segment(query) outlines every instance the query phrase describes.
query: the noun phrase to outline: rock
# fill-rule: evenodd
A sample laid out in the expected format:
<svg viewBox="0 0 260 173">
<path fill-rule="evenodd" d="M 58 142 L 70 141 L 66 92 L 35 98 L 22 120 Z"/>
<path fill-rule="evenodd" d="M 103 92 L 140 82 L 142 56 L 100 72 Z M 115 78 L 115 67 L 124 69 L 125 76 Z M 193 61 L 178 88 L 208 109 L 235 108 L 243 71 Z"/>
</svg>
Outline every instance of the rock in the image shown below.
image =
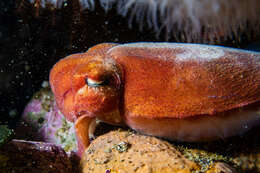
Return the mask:
<svg viewBox="0 0 260 173">
<path fill-rule="evenodd" d="M 234 157 L 233 161 L 241 170 L 241 172 L 254 172 L 259 173 L 260 171 L 260 153 L 255 152 L 255 153 L 242 154 L 238 155 L 240 156 Z"/>
<path fill-rule="evenodd" d="M 101 136 L 100 136 L 92 142 L 88 149 L 85 152 L 83 157 L 81 161 L 82 168 L 84 173 L 89 173 L 91 172 L 96 173 L 100 172 L 109 173 L 113 173 L 117 172 L 124 173 L 170 173 L 174 172 L 179 173 L 187 173 L 195 171 L 200 169 L 197 164 L 187 159 L 169 143 L 158 139 L 154 137 L 139 135 L 132 133 L 128 131 L 113 131 Z"/>
<path fill-rule="evenodd" d="M 26 172 L 35 173 L 41 172 L 42 173 L 49 173 L 53 172 L 58 173 L 71 173 L 78 172 L 78 168 L 77 157 L 72 152 L 69 156 L 61 147 L 54 144 L 49 143 L 28 141 L 18 140 L 13 140 L 0 148 L 0 168 L 1 172 L 5 173 L 9 172 L 22 173 Z"/>
<path fill-rule="evenodd" d="M 236 173 L 236 170 L 227 164 L 226 163 L 218 162 L 216 163 L 215 163 L 213 167 L 209 170 L 205 173 Z"/>
</svg>

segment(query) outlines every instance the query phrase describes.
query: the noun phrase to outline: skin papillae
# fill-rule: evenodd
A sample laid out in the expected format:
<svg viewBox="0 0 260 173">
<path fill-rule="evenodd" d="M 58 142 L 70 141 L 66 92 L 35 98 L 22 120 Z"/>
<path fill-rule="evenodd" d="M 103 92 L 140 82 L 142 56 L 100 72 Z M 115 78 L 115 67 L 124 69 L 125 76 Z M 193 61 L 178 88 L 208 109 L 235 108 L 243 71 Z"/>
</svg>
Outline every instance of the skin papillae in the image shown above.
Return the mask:
<svg viewBox="0 0 260 173">
<path fill-rule="evenodd" d="M 102 43 L 91 48 L 85 53 L 73 54 L 56 63 L 50 73 L 50 84 L 59 108 L 67 119 L 74 122 L 78 140 L 79 153 L 81 154 L 89 144 L 89 133 L 93 132 L 95 119 L 97 118 L 105 122 L 118 125 L 125 124 L 133 129 L 148 135 L 152 135 L 174 140 L 193 142 L 216 140 L 243 133 L 251 128 L 260 124 L 260 53 L 236 49 L 196 44 L 156 43 L 140 43 L 122 44 Z"/>
</svg>

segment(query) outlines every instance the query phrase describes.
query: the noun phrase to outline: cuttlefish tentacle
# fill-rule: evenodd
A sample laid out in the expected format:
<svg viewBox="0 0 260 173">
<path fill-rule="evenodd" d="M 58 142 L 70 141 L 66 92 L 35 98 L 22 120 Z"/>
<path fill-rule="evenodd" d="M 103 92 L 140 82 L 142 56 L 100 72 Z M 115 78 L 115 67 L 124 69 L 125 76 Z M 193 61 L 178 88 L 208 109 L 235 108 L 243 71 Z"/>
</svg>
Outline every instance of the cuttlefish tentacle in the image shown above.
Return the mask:
<svg viewBox="0 0 260 173">
<path fill-rule="evenodd" d="M 52 69 L 50 75 L 50 83 L 60 110 L 69 120 L 75 122 L 76 133 L 78 137 L 79 153 L 82 153 L 89 144 L 89 130 L 93 121 L 97 118 L 105 122 L 113 124 L 121 124 L 125 123 L 130 127 L 145 134 L 163 137 L 173 140 L 188 141 L 192 142 L 212 140 L 232 136 L 246 131 L 260 123 L 260 53 L 222 47 L 193 44 L 159 43 L 136 43 L 119 45 L 110 43 L 105 43 L 92 47 L 85 53 L 72 55 L 59 61 Z"/>
</svg>

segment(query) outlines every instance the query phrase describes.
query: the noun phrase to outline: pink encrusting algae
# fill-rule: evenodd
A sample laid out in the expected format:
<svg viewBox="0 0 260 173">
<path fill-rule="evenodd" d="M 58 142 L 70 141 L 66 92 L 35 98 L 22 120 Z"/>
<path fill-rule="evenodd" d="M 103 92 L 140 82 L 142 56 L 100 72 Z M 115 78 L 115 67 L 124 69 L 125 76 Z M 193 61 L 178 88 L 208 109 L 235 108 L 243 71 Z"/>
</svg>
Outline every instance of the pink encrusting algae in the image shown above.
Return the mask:
<svg viewBox="0 0 260 173">
<path fill-rule="evenodd" d="M 53 143 L 60 146 L 67 152 L 75 151 L 77 147 L 76 140 L 75 132 L 73 123 L 66 120 L 66 119 L 59 110 L 56 103 L 53 99 L 53 94 L 48 88 L 44 88 L 35 94 L 34 96 L 25 108 L 21 120 L 21 122 L 16 130 L 17 136 L 21 138 L 25 138 L 31 140 L 42 141 L 46 142 Z"/>
<path fill-rule="evenodd" d="M 157 36 L 163 35 L 167 39 L 172 37 L 189 42 L 193 41 L 198 42 L 214 42 L 220 40 L 232 39 L 234 37 L 242 37 L 241 33 L 246 34 L 250 37 L 252 31 L 258 31 L 260 24 L 260 1 L 256 0 L 210 0 L 212 1 L 204 0 L 99 0 L 100 5 L 107 11 L 115 7 L 116 7 L 118 14 L 128 18 L 129 22 L 129 27 L 131 28 L 133 23 L 137 22 L 141 31 L 144 26 L 151 28 L 155 31 Z M 48 4 L 51 4 L 57 8 L 59 8 L 68 3 L 66 0 L 30 0 L 31 3 L 36 3 L 40 6 L 44 7 Z M 81 6 L 81 9 L 88 9 L 93 10 L 97 2 L 93 0 L 78 0 Z"/>
</svg>

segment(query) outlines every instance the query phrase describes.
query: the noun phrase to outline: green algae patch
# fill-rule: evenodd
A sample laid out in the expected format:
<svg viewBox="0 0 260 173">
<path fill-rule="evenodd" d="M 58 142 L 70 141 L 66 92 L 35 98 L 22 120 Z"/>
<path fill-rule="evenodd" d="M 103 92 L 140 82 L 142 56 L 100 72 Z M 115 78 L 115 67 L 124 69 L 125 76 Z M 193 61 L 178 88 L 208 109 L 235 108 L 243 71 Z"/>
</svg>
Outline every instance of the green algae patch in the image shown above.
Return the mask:
<svg viewBox="0 0 260 173">
<path fill-rule="evenodd" d="M 9 129 L 7 125 L 0 125 L 0 150 L 2 146 L 11 140 L 14 135 L 14 131 L 11 129 Z M 10 165 L 10 160 L 9 162 L 10 158 L 5 154 L 1 154 L 1 151 L 0 154 L 0 170 L 3 172 L 11 172 Z"/>
<path fill-rule="evenodd" d="M 9 129 L 7 125 L 0 125 L 0 147 L 10 140 L 13 136 L 14 135 L 14 131 L 11 129 Z"/>
<path fill-rule="evenodd" d="M 195 172 L 198 173 L 203 173 L 207 171 L 214 166 L 215 163 L 220 162 L 224 162 L 229 164 L 232 163 L 232 159 L 230 157 L 219 154 L 198 149 L 192 149 L 181 146 L 177 146 L 178 149 L 184 156 L 185 157 L 190 160 L 193 161 L 199 165 L 201 169 L 198 171 Z"/>
<path fill-rule="evenodd" d="M 67 121 L 65 117 L 62 117 L 60 121 L 61 121 L 62 124 L 60 128 L 58 128 L 54 134 L 56 140 L 56 144 L 60 144 L 65 151 L 68 152 L 74 151 L 77 150 L 76 135 L 73 130 L 74 128 L 74 124 L 71 122 Z"/>
</svg>

